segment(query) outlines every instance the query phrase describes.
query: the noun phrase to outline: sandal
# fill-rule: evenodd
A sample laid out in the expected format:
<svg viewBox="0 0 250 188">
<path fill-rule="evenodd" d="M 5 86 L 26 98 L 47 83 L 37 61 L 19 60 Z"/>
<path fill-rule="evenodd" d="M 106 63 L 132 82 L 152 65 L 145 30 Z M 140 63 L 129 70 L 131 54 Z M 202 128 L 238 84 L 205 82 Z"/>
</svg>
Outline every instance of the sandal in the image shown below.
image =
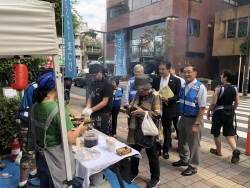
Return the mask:
<svg viewBox="0 0 250 188">
<path fill-rule="evenodd" d="M 237 163 L 240 159 L 240 151 L 237 149 L 236 148 L 233 152 L 233 155 L 231 161 L 233 163 Z"/>
<path fill-rule="evenodd" d="M 219 155 L 217 149 L 215 149 L 211 148 L 210 150 L 210 154 L 211 153 L 218 156 L 222 156 L 223 155 Z"/>
</svg>

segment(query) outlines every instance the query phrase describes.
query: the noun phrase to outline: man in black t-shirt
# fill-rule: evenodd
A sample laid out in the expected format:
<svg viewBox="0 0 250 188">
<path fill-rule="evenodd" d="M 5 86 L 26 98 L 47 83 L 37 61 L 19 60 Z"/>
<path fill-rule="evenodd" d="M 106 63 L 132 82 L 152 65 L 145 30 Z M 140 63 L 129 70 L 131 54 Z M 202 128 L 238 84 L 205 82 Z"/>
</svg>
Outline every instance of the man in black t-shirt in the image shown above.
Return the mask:
<svg viewBox="0 0 250 188">
<path fill-rule="evenodd" d="M 113 93 L 113 88 L 112 84 L 108 79 L 105 73 L 104 67 L 98 64 L 94 64 L 89 66 L 89 73 L 92 78 L 91 88 L 91 92 L 89 96 L 88 97 L 86 108 L 83 110 L 83 114 L 87 116 L 92 116 L 92 117 L 95 121 L 95 129 L 96 129 L 107 135 L 112 135 L 111 118 L 112 101 Z"/>
<path fill-rule="evenodd" d="M 213 154 L 220 156 L 222 156 L 221 147 L 220 129 L 223 125 L 223 136 L 225 136 L 227 141 L 230 145 L 232 149 L 233 153 L 232 157 L 231 162 L 234 163 L 238 162 L 240 158 L 240 151 L 236 147 L 235 134 L 236 136 L 236 128 L 233 124 L 234 121 L 235 111 L 239 103 L 239 94 L 236 86 L 230 85 L 233 78 L 233 74 L 230 70 L 224 69 L 221 76 L 221 81 L 223 85 L 216 88 L 211 102 L 209 108 L 207 112 L 207 119 L 209 120 L 212 114 L 212 123 L 211 134 L 213 134 L 216 147 L 216 149 L 211 148 L 210 151 Z"/>
</svg>

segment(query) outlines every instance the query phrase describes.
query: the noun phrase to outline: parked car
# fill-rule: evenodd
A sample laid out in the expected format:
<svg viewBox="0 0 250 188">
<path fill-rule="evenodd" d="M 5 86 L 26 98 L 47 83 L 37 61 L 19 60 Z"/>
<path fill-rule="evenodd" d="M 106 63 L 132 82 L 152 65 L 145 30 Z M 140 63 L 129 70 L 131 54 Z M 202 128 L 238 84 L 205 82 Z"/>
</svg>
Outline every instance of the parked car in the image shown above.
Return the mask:
<svg viewBox="0 0 250 188">
<path fill-rule="evenodd" d="M 86 73 L 85 72 L 81 72 L 76 76 L 78 77 L 74 79 L 74 86 L 84 87 L 86 84 Z"/>
</svg>

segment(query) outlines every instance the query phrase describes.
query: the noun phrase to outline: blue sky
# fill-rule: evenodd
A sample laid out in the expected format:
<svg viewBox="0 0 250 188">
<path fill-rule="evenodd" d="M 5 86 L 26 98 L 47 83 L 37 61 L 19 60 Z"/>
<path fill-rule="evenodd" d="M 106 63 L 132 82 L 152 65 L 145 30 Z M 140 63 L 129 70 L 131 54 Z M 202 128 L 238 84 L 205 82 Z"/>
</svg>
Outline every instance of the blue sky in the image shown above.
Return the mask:
<svg viewBox="0 0 250 188">
<path fill-rule="evenodd" d="M 104 25 L 106 17 L 106 0 L 79 0 L 79 3 L 76 5 L 74 7 L 82 17 L 82 21 L 85 22 L 87 22 L 89 27 L 91 27 L 97 30 L 99 30 L 101 29 L 101 25 Z"/>
</svg>

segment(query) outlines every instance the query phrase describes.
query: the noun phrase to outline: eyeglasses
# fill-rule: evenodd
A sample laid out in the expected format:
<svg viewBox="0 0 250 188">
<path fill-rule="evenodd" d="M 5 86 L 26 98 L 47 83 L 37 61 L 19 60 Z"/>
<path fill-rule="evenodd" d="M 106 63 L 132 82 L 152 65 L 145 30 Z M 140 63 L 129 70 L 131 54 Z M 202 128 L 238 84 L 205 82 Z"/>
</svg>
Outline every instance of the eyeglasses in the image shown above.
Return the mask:
<svg viewBox="0 0 250 188">
<path fill-rule="evenodd" d="M 195 72 L 193 71 L 184 71 L 183 73 L 185 76 L 185 74 L 189 75 Z"/>
</svg>

